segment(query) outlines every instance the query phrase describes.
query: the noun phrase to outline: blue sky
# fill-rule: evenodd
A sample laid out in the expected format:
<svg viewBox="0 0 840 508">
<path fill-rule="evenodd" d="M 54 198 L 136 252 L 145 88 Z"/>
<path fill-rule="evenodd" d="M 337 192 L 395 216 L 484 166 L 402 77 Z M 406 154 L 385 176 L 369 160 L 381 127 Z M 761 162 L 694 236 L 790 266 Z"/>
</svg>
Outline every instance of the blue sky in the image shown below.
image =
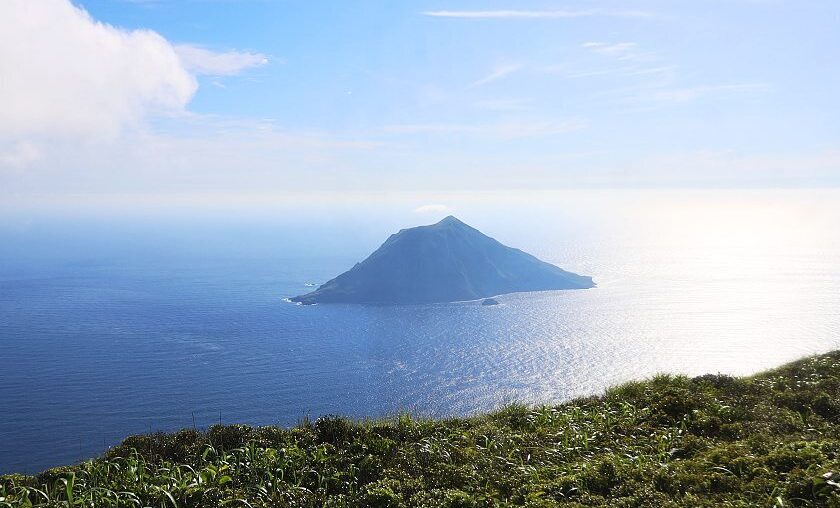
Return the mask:
<svg viewBox="0 0 840 508">
<path fill-rule="evenodd" d="M 22 76 L 0 93 L 5 104 L 40 104 L 37 97 L 54 96 L 59 107 L 30 119 L 32 106 L 0 117 L 0 199 L 68 201 L 82 197 L 114 200 L 136 195 L 152 201 L 185 196 L 284 196 L 416 192 L 428 193 L 562 188 L 685 187 L 827 187 L 840 185 L 840 5 L 835 1 L 746 0 L 662 1 L 471 1 L 429 2 L 358 1 L 90 0 L 10 0 L 4 20 L 30 30 L 0 30 L 8 51 L 0 51 L 0 70 Z M 64 17 L 74 18 L 80 29 L 63 31 Z M 105 23 L 111 35 L 94 34 Z M 89 29 L 93 42 L 81 40 Z"/>
</svg>

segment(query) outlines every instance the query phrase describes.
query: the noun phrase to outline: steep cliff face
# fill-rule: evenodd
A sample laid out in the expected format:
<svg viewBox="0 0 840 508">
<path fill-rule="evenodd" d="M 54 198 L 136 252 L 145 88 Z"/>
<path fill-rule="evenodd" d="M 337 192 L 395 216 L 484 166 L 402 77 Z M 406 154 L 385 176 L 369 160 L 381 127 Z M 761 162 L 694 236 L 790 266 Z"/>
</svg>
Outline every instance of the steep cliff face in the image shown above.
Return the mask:
<svg viewBox="0 0 840 508">
<path fill-rule="evenodd" d="M 346 272 L 327 282 L 313 292 L 291 299 L 305 304 L 320 303 L 351 303 L 402 304 L 448 302 L 476 299 L 513 292 L 592 288 L 594 284 L 591 278 L 568 272 L 519 250 L 506 246 L 455 218 L 450 216 L 435 224 L 402 230 L 388 238 L 384 244 L 366 259 Z"/>
</svg>

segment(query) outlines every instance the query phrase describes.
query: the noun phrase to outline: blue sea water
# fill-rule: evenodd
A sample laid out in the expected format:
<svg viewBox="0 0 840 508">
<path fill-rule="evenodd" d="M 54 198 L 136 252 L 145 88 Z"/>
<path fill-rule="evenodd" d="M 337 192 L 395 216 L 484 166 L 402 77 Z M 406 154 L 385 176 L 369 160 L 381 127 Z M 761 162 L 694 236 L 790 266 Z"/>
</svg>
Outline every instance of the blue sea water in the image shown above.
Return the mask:
<svg viewBox="0 0 840 508">
<path fill-rule="evenodd" d="M 156 218 L 66 219 L 45 217 L 0 223 L 0 471 L 33 472 L 93 456 L 131 434 L 225 423 L 294 425 L 299 419 L 332 413 L 362 418 L 384 418 L 405 411 L 427 416 L 471 414 L 511 402 L 555 402 L 602 391 L 608 386 L 661 372 L 749 374 L 804 355 L 840 348 L 840 191 L 778 191 L 762 193 L 708 193 L 659 193 L 575 194 L 544 197 L 512 212 L 502 204 L 467 202 L 460 206 L 461 218 L 503 241 L 573 271 L 593 276 L 599 287 L 590 290 L 503 295 L 498 306 L 484 307 L 475 302 L 414 306 L 292 305 L 282 299 L 308 291 L 307 282 L 321 283 L 353 265 L 405 221 L 432 222 L 435 217 L 393 215 L 390 220 L 292 217 L 229 220 Z"/>
</svg>

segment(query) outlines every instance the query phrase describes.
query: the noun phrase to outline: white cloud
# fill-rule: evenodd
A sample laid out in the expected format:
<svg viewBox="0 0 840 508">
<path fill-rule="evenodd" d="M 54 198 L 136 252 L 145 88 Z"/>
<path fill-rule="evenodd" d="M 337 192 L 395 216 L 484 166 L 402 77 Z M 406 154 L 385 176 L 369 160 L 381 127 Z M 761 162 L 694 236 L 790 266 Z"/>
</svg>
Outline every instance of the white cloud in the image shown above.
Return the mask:
<svg viewBox="0 0 840 508">
<path fill-rule="evenodd" d="M 459 11 L 443 10 L 422 12 L 425 16 L 449 18 L 474 19 L 517 19 L 545 19 L 574 18 L 595 16 L 616 17 L 652 17 L 654 14 L 644 11 L 613 10 L 605 9 L 587 9 L 585 10 L 492 10 L 470 11 Z"/>
<path fill-rule="evenodd" d="M 196 45 L 183 44 L 175 46 L 175 50 L 186 69 L 197 74 L 217 76 L 225 76 L 236 75 L 246 69 L 265 65 L 269 60 L 264 54 L 237 51 L 215 52 Z"/>
<path fill-rule="evenodd" d="M 414 211 L 415 213 L 424 214 L 439 214 L 448 212 L 450 209 L 447 205 L 439 204 L 428 204 L 416 208 Z"/>
<path fill-rule="evenodd" d="M 196 80 L 182 65 L 171 44 L 155 32 L 144 30 L 126 31 L 95 21 L 83 10 L 74 6 L 67 0 L 3 0 L 0 4 L 0 124 L 0 136 L 113 135 L 124 127 L 141 121 L 150 114 L 170 114 L 182 111 L 197 89 Z"/>
<path fill-rule="evenodd" d="M 487 75 L 475 81 L 468 86 L 468 89 L 476 88 L 493 82 L 502 79 L 519 70 L 522 69 L 522 65 L 518 64 L 510 64 L 506 65 L 500 65 L 496 67 Z"/>
<path fill-rule="evenodd" d="M 83 9 L 66 0 L 0 0 L 0 169 L 21 169 L 43 160 L 55 161 L 50 155 L 69 145 L 113 140 L 129 131 L 143 130 L 152 117 L 171 117 L 188 115 L 186 108 L 198 89 L 196 74 L 231 75 L 248 68 L 264 64 L 267 60 L 263 54 L 232 51 L 216 53 L 198 46 L 186 45 L 175 46 L 159 34 L 148 30 L 126 30 L 96 21 Z"/>
</svg>

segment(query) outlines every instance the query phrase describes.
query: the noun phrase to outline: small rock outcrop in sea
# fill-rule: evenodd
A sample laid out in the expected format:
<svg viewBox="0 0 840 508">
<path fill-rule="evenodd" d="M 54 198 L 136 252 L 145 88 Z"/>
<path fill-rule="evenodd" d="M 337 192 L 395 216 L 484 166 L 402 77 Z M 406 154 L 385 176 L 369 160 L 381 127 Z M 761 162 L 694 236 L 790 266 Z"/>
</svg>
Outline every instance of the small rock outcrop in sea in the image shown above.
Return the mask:
<svg viewBox="0 0 840 508">
<path fill-rule="evenodd" d="M 490 306 L 499 305 L 499 303 L 496 299 L 492 298 L 488 298 L 484 300 L 483 300 L 481 304 L 483 306 Z"/>
<path fill-rule="evenodd" d="M 346 272 L 320 286 L 314 291 L 290 299 L 303 304 L 324 303 L 404 304 L 436 303 L 473 300 L 514 292 L 593 288 L 594 284 L 591 277 L 574 274 L 517 249 L 506 246 L 450 215 L 436 224 L 402 230 L 391 236 L 370 256 Z"/>
</svg>

